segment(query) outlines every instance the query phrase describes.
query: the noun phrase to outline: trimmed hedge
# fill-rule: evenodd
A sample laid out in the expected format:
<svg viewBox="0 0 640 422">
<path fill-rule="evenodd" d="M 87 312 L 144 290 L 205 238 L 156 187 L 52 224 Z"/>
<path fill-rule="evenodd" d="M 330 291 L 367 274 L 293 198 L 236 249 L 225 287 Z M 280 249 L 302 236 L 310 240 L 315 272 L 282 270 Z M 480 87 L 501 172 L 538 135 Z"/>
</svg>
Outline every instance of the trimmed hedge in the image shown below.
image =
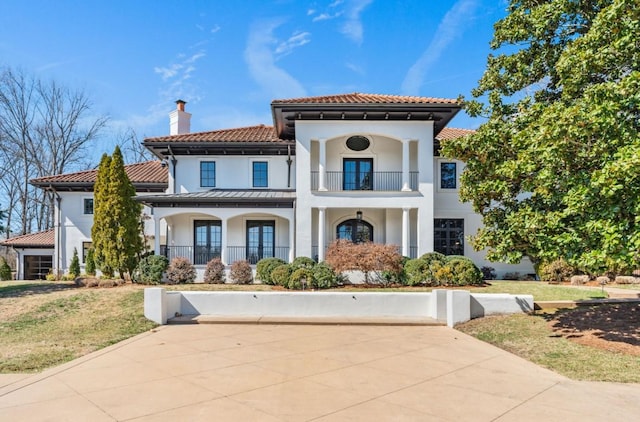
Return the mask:
<svg viewBox="0 0 640 422">
<path fill-rule="evenodd" d="M 280 267 L 278 266 L 286 265 L 285 261 L 279 258 L 272 257 L 262 259 L 257 263 L 256 268 L 256 277 L 263 282 L 262 283 L 271 285 L 275 284 L 271 278 L 271 274 L 275 268 Z"/>
<path fill-rule="evenodd" d="M 167 269 L 169 262 L 165 256 L 159 255 L 150 255 L 140 260 L 132 275 L 132 279 L 135 283 L 144 284 L 157 284 L 161 282 L 163 274 Z"/>
</svg>

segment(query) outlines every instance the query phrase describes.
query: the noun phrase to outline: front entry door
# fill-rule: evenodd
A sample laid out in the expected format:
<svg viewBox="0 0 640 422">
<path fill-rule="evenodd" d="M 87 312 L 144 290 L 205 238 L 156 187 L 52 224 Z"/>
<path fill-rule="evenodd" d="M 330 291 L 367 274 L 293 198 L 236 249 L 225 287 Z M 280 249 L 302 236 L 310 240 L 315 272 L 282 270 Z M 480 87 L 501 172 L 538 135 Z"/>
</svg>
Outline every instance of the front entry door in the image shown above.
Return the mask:
<svg viewBox="0 0 640 422">
<path fill-rule="evenodd" d="M 246 255 L 250 264 L 256 264 L 261 258 L 274 257 L 275 247 L 275 221 L 247 221 L 247 232 Z"/>
</svg>

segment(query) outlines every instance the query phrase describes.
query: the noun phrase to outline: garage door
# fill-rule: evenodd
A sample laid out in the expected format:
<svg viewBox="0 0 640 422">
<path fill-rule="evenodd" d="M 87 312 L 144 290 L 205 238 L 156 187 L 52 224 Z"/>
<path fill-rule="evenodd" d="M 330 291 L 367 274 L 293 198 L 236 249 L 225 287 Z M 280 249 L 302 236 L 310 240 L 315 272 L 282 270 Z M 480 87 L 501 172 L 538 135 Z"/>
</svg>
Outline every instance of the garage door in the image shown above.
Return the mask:
<svg viewBox="0 0 640 422">
<path fill-rule="evenodd" d="M 41 255 L 25 255 L 24 258 L 24 270 L 25 268 L 24 277 L 27 280 L 44 280 L 46 276 L 52 268 L 53 256 Z"/>
</svg>

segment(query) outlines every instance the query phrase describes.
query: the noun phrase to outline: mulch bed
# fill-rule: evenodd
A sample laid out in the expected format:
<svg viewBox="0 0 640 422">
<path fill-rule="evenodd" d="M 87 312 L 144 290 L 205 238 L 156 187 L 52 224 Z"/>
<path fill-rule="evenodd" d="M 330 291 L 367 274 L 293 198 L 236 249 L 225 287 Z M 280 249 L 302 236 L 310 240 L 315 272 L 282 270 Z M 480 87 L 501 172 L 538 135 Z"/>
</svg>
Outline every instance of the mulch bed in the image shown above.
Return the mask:
<svg viewBox="0 0 640 422">
<path fill-rule="evenodd" d="M 558 312 L 551 317 L 549 323 L 555 333 L 577 343 L 602 349 L 636 356 L 640 356 L 640 303 L 620 303 L 595 306 Z"/>
</svg>

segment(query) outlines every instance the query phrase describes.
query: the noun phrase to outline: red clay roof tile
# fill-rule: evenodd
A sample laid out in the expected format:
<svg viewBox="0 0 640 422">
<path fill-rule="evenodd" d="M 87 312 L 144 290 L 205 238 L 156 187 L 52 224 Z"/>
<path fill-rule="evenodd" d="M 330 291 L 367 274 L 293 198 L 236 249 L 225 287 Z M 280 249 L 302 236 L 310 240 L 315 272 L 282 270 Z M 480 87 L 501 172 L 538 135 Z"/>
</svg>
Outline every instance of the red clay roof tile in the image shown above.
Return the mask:
<svg viewBox="0 0 640 422">
<path fill-rule="evenodd" d="M 145 162 L 126 165 L 125 170 L 130 180 L 134 185 L 139 184 L 168 184 L 168 174 L 166 166 L 162 165 L 161 161 L 155 160 Z M 97 169 L 89 170 L 58 175 L 48 176 L 32 179 L 31 183 L 35 185 L 41 185 L 61 183 L 70 184 L 77 183 L 81 184 L 94 183 L 97 175 Z"/>
<path fill-rule="evenodd" d="M 364 104 L 429 104 L 433 103 L 454 104 L 459 102 L 454 99 L 393 95 L 374 94 L 356 93 L 334 95 L 274 100 L 271 104 Z"/>
<path fill-rule="evenodd" d="M 202 132 L 146 138 L 144 142 L 147 143 L 168 142 L 168 141 L 177 143 L 184 142 L 211 142 L 234 143 L 287 143 L 287 141 L 278 138 L 273 126 L 260 125 L 253 126 Z"/>
<path fill-rule="evenodd" d="M 0 241 L 0 245 L 25 248 L 23 247 L 54 247 L 54 229 L 50 229 L 45 231 L 18 236 Z"/>
<path fill-rule="evenodd" d="M 436 137 L 437 140 L 445 140 L 458 138 L 464 136 L 475 133 L 475 130 L 469 129 L 454 128 L 448 127 L 444 127 L 441 131 Z"/>
</svg>

